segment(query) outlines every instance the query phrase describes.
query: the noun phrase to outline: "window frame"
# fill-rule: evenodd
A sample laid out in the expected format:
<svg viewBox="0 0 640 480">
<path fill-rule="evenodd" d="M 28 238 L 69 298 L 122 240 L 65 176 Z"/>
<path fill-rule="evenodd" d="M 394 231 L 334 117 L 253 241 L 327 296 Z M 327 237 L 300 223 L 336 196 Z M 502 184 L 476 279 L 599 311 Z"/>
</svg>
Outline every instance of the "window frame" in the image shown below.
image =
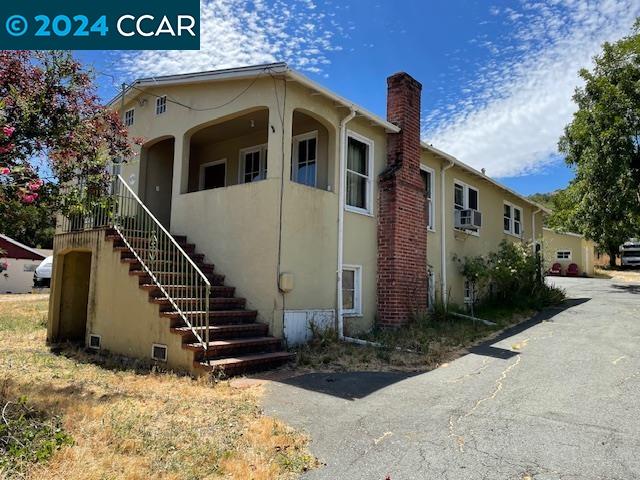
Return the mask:
<svg viewBox="0 0 640 480">
<path fill-rule="evenodd" d="M 354 271 L 354 309 L 345 309 L 341 304 L 343 316 L 348 316 L 353 317 L 358 316 L 362 316 L 362 265 L 358 265 L 344 264 L 342 267 L 342 272 L 347 271 Z M 342 282 L 342 302 L 344 305 L 344 282 Z"/>
<path fill-rule="evenodd" d="M 135 119 L 135 108 L 132 108 L 125 111 L 123 116 L 124 122 L 123 122 L 126 127 L 129 127 L 134 125 Z M 131 114 L 130 119 L 129 118 L 129 114 Z"/>
<path fill-rule="evenodd" d="M 317 188 L 318 162 L 318 130 L 311 131 L 292 137 L 292 176 L 291 180 L 295 183 L 301 185 L 313 188 Z M 315 168 L 313 185 L 309 185 L 305 183 L 298 182 L 297 178 L 299 167 L 298 150 L 299 152 L 299 143 L 303 141 L 307 141 L 315 138 Z"/>
<path fill-rule="evenodd" d="M 463 208 L 459 210 L 465 210 L 469 209 L 469 189 L 476 191 L 477 207 L 476 211 L 481 212 L 480 205 L 480 193 L 479 188 L 469 184 L 454 177 L 453 182 L 453 202 L 454 218 L 453 225 L 454 230 L 465 233 L 469 235 L 476 236 L 480 236 L 480 232 L 481 228 L 477 230 L 473 230 L 461 229 L 455 227 L 455 211 L 457 210 L 455 200 L 455 191 L 456 185 L 463 187 Z"/>
<path fill-rule="evenodd" d="M 164 96 L 160 96 L 156 97 L 156 107 L 155 111 L 156 115 L 161 115 L 167 112 L 167 95 L 162 95 Z"/>
<path fill-rule="evenodd" d="M 560 250 L 556 250 L 555 255 L 555 259 L 557 260 L 572 261 L 572 250 L 570 249 L 564 249 Z M 568 255 L 569 256 L 560 258 L 558 255 L 562 253 L 568 253 Z"/>
<path fill-rule="evenodd" d="M 257 145 L 240 149 L 239 153 L 238 184 L 253 183 L 267 179 L 267 159 L 268 151 L 267 153 L 268 142 L 263 144 Z M 259 152 L 259 170 L 260 174 L 264 173 L 264 177 L 254 181 L 248 182 L 245 181 L 245 158 L 246 154 L 257 152 Z"/>
<path fill-rule="evenodd" d="M 429 217 L 429 223 L 427 227 L 428 231 L 434 232 L 436 231 L 435 218 L 435 169 L 426 165 L 422 164 L 420 166 L 420 170 L 426 172 L 430 174 L 430 183 L 431 195 L 428 209 Z"/>
<path fill-rule="evenodd" d="M 168 348 L 166 344 L 163 344 L 153 343 L 151 347 L 151 359 L 160 362 L 166 363 L 168 360 Z M 155 349 L 158 348 L 164 349 L 165 354 L 165 358 L 160 358 L 155 356 Z"/>
<path fill-rule="evenodd" d="M 227 157 L 219 160 L 208 162 L 200 165 L 199 170 L 199 191 L 203 191 L 205 190 L 204 186 L 205 178 L 204 172 L 207 167 L 223 164 L 225 165 L 224 186 L 220 188 L 227 187 L 227 180 L 228 166 Z"/>
<path fill-rule="evenodd" d="M 523 208 L 519 206 L 507 201 L 503 201 L 503 233 L 513 236 L 517 238 L 523 238 L 523 224 L 524 212 Z M 504 219 L 508 218 L 504 214 L 504 206 L 509 206 L 511 211 L 511 216 L 509 219 L 509 229 L 504 229 Z M 520 232 L 515 234 L 515 222 L 516 224 L 515 213 L 518 209 L 520 216 L 519 224 L 520 226 Z"/>
<path fill-rule="evenodd" d="M 373 216 L 373 179 L 374 157 L 374 141 L 351 130 L 347 130 L 345 159 L 344 186 L 345 191 L 344 198 L 344 209 L 349 212 L 361 214 L 369 216 Z M 350 137 L 357 141 L 363 143 L 368 147 L 367 163 L 368 177 L 348 168 L 348 141 Z M 366 207 L 365 209 L 347 204 L 347 179 L 349 171 L 350 172 L 367 179 L 366 186 L 367 190 L 365 194 Z"/>
</svg>

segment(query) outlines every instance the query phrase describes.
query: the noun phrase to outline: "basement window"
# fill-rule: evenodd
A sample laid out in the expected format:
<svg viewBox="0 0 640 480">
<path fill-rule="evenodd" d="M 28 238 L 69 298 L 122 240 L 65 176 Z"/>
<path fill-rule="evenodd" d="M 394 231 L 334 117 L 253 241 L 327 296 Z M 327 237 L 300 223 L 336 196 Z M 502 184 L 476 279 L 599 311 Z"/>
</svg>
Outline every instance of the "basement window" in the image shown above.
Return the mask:
<svg viewBox="0 0 640 480">
<path fill-rule="evenodd" d="M 101 347 L 101 336 L 96 334 L 90 334 L 89 337 L 89 343 L 88 347 L 92 349 L 99 350 Z"/>
<path fill-rule="evenodd" d="M 153 344 L 152 347 L 152 351 L 151 355 L 152 359 L 163 362 L 167 362 L 167 347 L 166 345 L 158 344 Z"/>
</svg>

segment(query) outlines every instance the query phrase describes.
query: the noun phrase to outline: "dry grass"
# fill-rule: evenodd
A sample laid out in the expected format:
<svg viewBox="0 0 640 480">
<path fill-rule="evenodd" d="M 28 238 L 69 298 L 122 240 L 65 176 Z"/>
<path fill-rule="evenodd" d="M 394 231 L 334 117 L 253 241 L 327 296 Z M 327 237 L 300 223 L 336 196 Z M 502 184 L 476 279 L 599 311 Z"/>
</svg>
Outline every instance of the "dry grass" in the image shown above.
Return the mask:
<svg viewBox="0 0 640 480">
<path fill-rule="evenodd" d="M 52 353 L 45 345 L 46 299 L 22 296 L 17 299 L 1 299 L 0 304 L 0 381 L 7 381 L 7 396 L 16 398 L 24 396 L 30 406 L 42 412 L 60 416 L 63 428 L 73 439 L 75 445 L 59 449 L 48 462 L 25 466 L 21 474 L 27 479 L 207 479 L 214 478 L 261 479 L 290 478 L 316 464 L 307 451 L 307 440 L 280 422 L 262 415 L 258 405 L 262 387 L 234 388 L 227 382 L 214 383 L 203 379 L 197 381 L 173 374 L 123 368 L 122 362 L 112 358 L 91 356 L 73 347 L 66 348 L 59 354 Z"/>
<path fill-rule="evenodd" d="M 414 321 L 402 329 L 389 331 L 379 331 L 363 336 L 364 339 L 380 344 L 382 348 L 338 341 L 335 331 L 317 332 L 309 344 L 299 347 L 297 353 L 297 367 L 326 371 L 429 371 L 445 363 L 450 362 L 466 353 L 466 349 L 480 342 L 494 337 L 507 327 L 529 319 L 535 312 L 531 310 L 514 311 L 510 309 L 500 311 L 488 309 L 477 316 L 497 321 L 498 325 L 492 327 L 462 319 L 452 317 L 448 320 L 438 321 L 429 316 Z"/>
<path fill-rule="evenodd" d="M 598 278 L 607 278 L 612 279 L 616 281 L 631 283 L 640 283 L 640 270 L 626 270 L 603 268 L 595 267 L 595 276 Z"/>
</svg>

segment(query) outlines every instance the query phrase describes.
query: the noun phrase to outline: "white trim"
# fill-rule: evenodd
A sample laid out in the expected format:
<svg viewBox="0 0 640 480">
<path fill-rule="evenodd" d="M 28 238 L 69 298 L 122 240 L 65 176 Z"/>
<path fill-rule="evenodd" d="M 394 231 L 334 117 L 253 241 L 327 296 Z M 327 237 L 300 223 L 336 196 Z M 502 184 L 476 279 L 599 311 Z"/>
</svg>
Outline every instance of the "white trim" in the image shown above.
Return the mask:
<svg viewBox="0 0 640 480">
<path fill-rule="evenodd" d="M 503 230 L 504 234 L 510 235 L 520 239 L 524 238 L 524 231 L 523 226 L 524 212 L 523 208 L 510 202 L 503 200 Z M 507 218 L 504 214 L 504 206 L 509 206 L 511 210 L 511 216 L 509 219 L 509 229 L 504 229 L 504 219 Z M 520 213 L 520 218 L 519 222 L 520 226 L 520 232 L 518 233 L 515 232 L 515 212 L 517 209 Z"/>
<path fill-rule="evenodd" d="M 435 171 L 433 168 L 423 164 L 420 164 L 420 170 L 430 173 L 431 183 L 431 195 L 429 207 L 429 215 L 430 225 L 427 226 L 428 231 L 434 232 L 436 231 L 435 206 Z"/>
<path fill-rule="evenodd" d="M 454 222 L 455 222 L 455 215 L 456 206 L 455 201 L 455 188 L 456 184 L 463 187 L 463 209 L 469 209 L 469 189 L 476 191 L 477 195 L 477 208 L 476 210 L 481 212 L 480 205 L 480 191 L 478 187 L 469 184 L 454 177 L 453 182 L 453 192 L 454 194 L 452 203 L 453 205 Z M 453 228 L 456 231 L 464 233 L 470 235 L 478 237 L 480 236 L 480 229 L 476 230 L 470 230 L 460 229 L 456 228 L 454 223 Z"/>
<path fill-rule="evenodd" d="M 362 265 L 348 265 L 346 264 L 342 266 L 342 272 L 347 271 L 354 271 L 354 308 L 350 310 L 346 309 L 342 309 L 343 315 L 348 316 L 362 316 Z"/>
<path fill-rule="evenodd" d="M 555 255 L 555 260 L 559 260 L 572 261 L 572 250 L 570 249 L 563 249 L 559 250 L 556 250 Z M 561 253 L 568 253 L 568 257 L 564 258 L 566 257 L 559 258 L 557 255 Z"/>
<path fill-rule="evenodd" d="M 227 168 L 228 166 L 226 157 L 222 159 L 205 163 L 200 165 L 199 172 L 199 189 L 200 191 L 204 190 L 204 172 L 207 167 L 214 166 L 220 164 L 224 164 L 225 166 L 224 183 L 224 187 L 228 186 L 227 185 Z"/>
<path fill-rule="evenodd" d="M 89 336 L 89 341 L 87 347 L 88 348 L 95 350 L 100 350 L 101 348 L 101 335 L 90 333 Z M 98 346 L 92 346 L 91 343 L 91 338 L 93 337 L 98 339 Z"/>
<path fill-rule="evenodd" d="M 318 131 L 314 130 L 309 132 L 297 135 L 292 137 L 292 181 L 299 184 L 312 187 L 317 188 L 318 157 Z M 297 177 L 299 166 L 299 160 L 297 156 L 299 150 L 298 145 L 301 141 L 311 140 L 309 139 L 316 139 L 315 163 L 316 167 L 314 173 L 314 180 L 312 185 L 303 184 L 297 181 Z"/>
<path fill-rule="evenodd" d="M 0 238 L 1 238 L 9 242 L 36 255 L 40 256 L 44 260 L 47 256 L 39 252 L 34 249 L 23 244 L 3 234 L 0 234 Z M 4 258 L 8 258 L 10 257 L 6 257 Z"/>
<path fill-rule="evenodd" d="M 244 176 L 245 174 L 245 155 L 249 153 L 259 152 L 259 166 L 260 174 L 264 173 L 264 178 L 255 181 L 263 180 L 267 178 L 267 153 L 268 143 L 262 144 L 244 148 L 239 150 L 238 184 L 250 183 L 254 182 L 245 182 Z"/>
<path fill-rule="evenodd" d="M 558 235 L 564 235 L 576 237 L 580 238 L 584 238 L 584 236 L 580 234 L 576 233 L 569 232 L 557 231 L 553 229 L 545 227 L 543 227 L 543 231 L 547 231 Z"/>
<path fill-rule="evenodd" d="M 168 350 L 167 345 L 163 344 L 161 344 L 153 343 L 151 349 L 151 358 L 154 360 L 163 362 L 167 362 L 168 356 Z M 154 356 L 154 351 L 156 347 L 163 348 L 165 353 L 165 358 L 158 358 Z"/>
<path fill-rule="evenodd" d="M 511 194 L 520 200 L 539 209 L 545 213 L 550 214 L 552 211 L 537 203 L 530 200 L 506 186 L 466 164 L 462 162 L 452 155 L 440 150 L 422 141 L 420 144 L 423 150 L 429 151 L 438 156 L 450 162 L 464 171 L 468 172 L 490 183 Z"/>
<path fill-rule="evenodd" d="M 351 130 L 347 130 L 347 138 L 345 146 L 347 154 L 345 160 L 345 189 L 347 188 L 346 176 L 350 171 L 348 167 L 348 142 L 349 138 L 353 138 L 355 140 L 364 144 L 368 147 L 367 164 L 368 175 L 366 177 L 358 172 L 352 171 L 351 172 L 367 179 L 366 186 L 367 190 L 365 195 L 366 207 L 365 209 L 350 205 L 347 204 L 346 194 L 346 189 L 345 192 L 344 206 L 345 210 L 355 213 L 363 214 L 369 216 L 373 216 L 373 179 L 374 157 L 374 141 Z"/>
<path fill-rule="evenodd" d="M 167 95 L 162 95 L 164 96 L 160 96 L 156 97 L 155 114 L 157 115 L 161 115 L 167 112 Z"/>
<path fill-rule="evenodd" d="M 124 125 L 128 127 L 133 125 L 135 121 L 135 108 L 131 108 L 131 109 L 126 110 L 123 117 L 124 121 L 123 120 Z M 128 123 L 129 121 L 128 116 L 130 112 L 131 114 L 130 123 Z"/>
</svg>

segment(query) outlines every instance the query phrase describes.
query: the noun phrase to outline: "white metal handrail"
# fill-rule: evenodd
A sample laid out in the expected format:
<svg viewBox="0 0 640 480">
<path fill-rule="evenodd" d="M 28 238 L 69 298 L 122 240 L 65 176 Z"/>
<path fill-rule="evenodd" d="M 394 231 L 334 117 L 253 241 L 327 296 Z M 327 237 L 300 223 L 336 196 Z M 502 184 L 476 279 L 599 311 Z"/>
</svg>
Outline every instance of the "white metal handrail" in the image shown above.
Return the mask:
<svg viewBox="0 0 640 480">
<path fill-rule="evenodd" d="M 202 346 L 206 350 L 209 344 L 210 306 L 211 282 L 185 250 L 148 209 L 120 175 L 114 178 L 111 195 L 103 202 L 89 207 L 81 214 L 73 214 L 62 218 L 60 228 L 64 233 L 69 232 L 111 227 L 119 234 L 123 242 L 140 264 L 144 272 L 160 290 L 163 296 L 193 333 Z"/>
</svg>

